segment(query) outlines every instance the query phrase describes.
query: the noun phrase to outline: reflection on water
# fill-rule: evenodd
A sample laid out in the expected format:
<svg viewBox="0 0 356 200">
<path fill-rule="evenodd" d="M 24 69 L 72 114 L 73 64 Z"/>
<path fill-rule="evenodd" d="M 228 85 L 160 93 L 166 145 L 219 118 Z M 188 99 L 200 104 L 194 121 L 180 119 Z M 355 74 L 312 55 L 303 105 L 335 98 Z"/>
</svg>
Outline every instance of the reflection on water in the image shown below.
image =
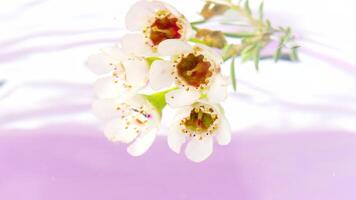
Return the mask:
<svg viewBox="0 0 356 200">
<path fill-rule="evenodd" d="M 84 199 L 88 200 L 107 199 L 163 199 L 182 200 L 204 199 L 208 200 L 225 199 L 263 200 L 267 199 L 280 200 L 321 199 L 325 200 L 348 199 L 356 194 L 353 188 L 356 183 L 355 177 L 356 153 L 356 135 L 345 132 L 308 130 L 288 134 L 275 132 L 271 134 L 261 130 L 249 130 L 244 134 L 236 135 L 230 145 L 223 147 L 215 145 L 214 154 L 207 160 L 199 164 L 188 161 L 184 156 L 178 155 L 169 150 L 165 137 L 158 137 L 154 145 L 144 156 L 136 158 L 128 155 L 125 150 L 125 145 L 109 143 L 94 126 L 63 124 L 58 126 L 43 127 L 32 131 L 32 135 L 26 134 L 22 131 L 11 131 L 4 136 L 0 136 L 0 199 L 28 199 L 41 200 Z"/>
</svg>

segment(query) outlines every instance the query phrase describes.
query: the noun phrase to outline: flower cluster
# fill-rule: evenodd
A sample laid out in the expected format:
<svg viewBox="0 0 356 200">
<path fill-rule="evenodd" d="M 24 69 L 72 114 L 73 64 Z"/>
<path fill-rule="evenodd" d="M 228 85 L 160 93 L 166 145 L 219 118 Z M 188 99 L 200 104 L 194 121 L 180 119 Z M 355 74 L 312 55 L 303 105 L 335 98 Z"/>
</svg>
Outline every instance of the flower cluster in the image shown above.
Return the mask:
<svg viewBox="0 0 356 200">
<path fill-rule="evenodd" d="M 178 154 L 183 144 L 189 140 L 185 148 L 185 154 L 188 159 L 197 162 L 203 161 L 210 156 L 213 150 L 213 138 L 221 145 L 227 145 L 231 139 L 231 132 L 229 124 L 224 115 L 223 107 L 219 104 L 227 97 L 228 78 L 221 74 L 222 55 L 213 49 L 203 44 L 193 44 L 189 41 L 193 33 L 191 25 L 183 15 L 170 5 L 159 1 L 148 1 L 142 0 L 133 5 L 128 12 L 126 18 L 126 27 L 131 33 L 124 35 L 118 44 L 113 47 L 103 49 L 98 53 L 89 57 L 86 63 L 89 69 L 100 76 L 95 83 L 94 90 L 97 98 L 93 104 L 93 111 L 98 118 L 103 121 L 103 132 L 110 141 L 130 144 L 127 149 L 128 153 L 134 156 L 139 156 L 145 153 L 153 143 L 160 127 L 163 110 L 167 105 L 175 109 L 176 114 L 168 131 L 167 139 L 169 148 Z M 154 93 L 147 93 L 153 89 Z"/>
<path fill-rule="evenodd" d="M 197 162 L 203 161 L 210 156 L 213 150 L 213 140 L 222 145 L 228 144 L 231 139 L 231 129 L 224 115 L 223 107 L 219 104 L 227 98 L 227 87 L 231 81 L 234 90 L 236 90 L 235 59 L 239 59 L 242 63 L 249 60 L 253 61 L 257 71 L 261 59 L 268 59 L 294 61 L 298 60 L 298 46 L 295 42 L 295 37 L 289 27 L 274 27 L 264 15 L 264 6 L 263 1 L 260 5 L 257 13 L 252 12 L 248 0 L 240 0 L 238 4 L 230 0 L 207 0 L 200 12 L 202 20 L 190 23 L 183 15 L 170 5 L 156 0 L 141 0 L 133 5 L 129 10 L 126 16 L 126 27 L 130 33 L 123 36 L 115 46 L 103 49 L 98 53 L 89 57 L 86 63 L 89 69 L 100 76 L 95 83 L 94 90 L 97 98 L 93 104 L 93 111 L 98 118 L 103 121 L 105 135 L 110 141 L 130 144 L 127 149 L 128 153 L 134 156 L 139 156 L 143 154 L 151 147 L 159 130 L 165 106 L 169 106 L 175 110 L 176 114 L 168 131 L 167 138 L 169 148 L 179 154 L 183 144 L 189 140 L 185 148 L 185 154 L 188 159 Z M 229 78 L 222 74 L 221 65 L 231 59 Z M 268 46 L 277 46 L 275 53 L 262 55 L 262 50 Z M 219 30 L 208 29 L 206 25 L 212 22 L 219 23 Z"/>
</svg>

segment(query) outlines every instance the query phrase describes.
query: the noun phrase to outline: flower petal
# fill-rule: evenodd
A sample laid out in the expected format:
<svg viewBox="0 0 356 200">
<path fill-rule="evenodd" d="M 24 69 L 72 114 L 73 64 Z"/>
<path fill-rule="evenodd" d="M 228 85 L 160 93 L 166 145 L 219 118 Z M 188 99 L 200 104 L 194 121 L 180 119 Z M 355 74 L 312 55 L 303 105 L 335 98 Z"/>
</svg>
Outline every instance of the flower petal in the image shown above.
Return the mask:
<svg viewBox="0 0 356 200">
<path fill-rule="evenodd" d="M 87 67 L 93 72 L 99 75 L 111 72 L 116 64 L 119 64 L 120 61 L 126 58 L 126 56 L 121 49 L 117 46 L 112 46 L 114 47 L 110 47 L 102 49 L 101 52 L 96 54 L 90 55 L 86 63 Z"/>
<path fill-rule="evenodd" d="M 110 141 L 115 142 L 129 143 L 133 141 L 137 136 L 137 135 L 136 131 L 132 128 L 130 127 L 126 128 L 125 125 L 124 121 L 120 118 L 117 118 L 110 121 L 105 125 L 104 129 L 104 133 L 105 135 Z"/>
<path fill-rule="evenodd" d="M 217 103 L 222 101 L 226 99 L 227 95 L 227 90 L 228 82 L 227 78 L 223 77 L 221 74 L 217 74 L 213 80 L 212 84 L 209 88 L 207 92 L 207 94 L 208 98 L 211 103 Z"/>
<path fill-rule="evenodd" d="M 173 151 L 178 154 L 180 153 L 180 151 L 182 144 L 184 144 L 186 140 L 186 136 L 180 130 L 179 123 L 175 122 L 177 123 L 171 124 L 173 125 L 169 128 L 169 132 L 167 136 L 168 145 L 172 151 Z"/>
<path fill-rule="evenodd" d="M 176 122 L 182 120 L 184 118 L 188 117 L 190 114 L 192 110 L 192 106 L 188 105 L 190 106 L 184 106 L 179 108 L 176 112 L 174 117 L 173 118 L 173 122 Z"/>
<path fill-rule="evenodd" d="M 128 57 L 127 56 L 123 51 L 118 45 L 115 45 L 115 46 L 102 49 L 101 51 L 106 55 L 114 60 L 119 61 L 124 59 Z"/>
<path fill-rule="evenodd" d="M 229 123 L 225 117 L 223 117 L 225 116 L 221 117 L 221 121 L 218 129 L 216 135 L 217 143 L 221 145 L 226 145 L 230 143 L 231 139 L 231 128 Z"/>
<path fill-rule="evenodd" d="M 183 19 L 183 35 L 181 39 L 188 40 L 192 37 L 194 36 L 193 28 L 192 27 L 189 21 L 185 19 L 184 21 Z"/>
<path fill-rule="evenodd" d="M 180 89 L 174 90 L 166 94 L 166 102 L 172 107 L 178 107 L 190 105 L 192 104 L 200 98 L 200 93 L 196 90 L 191 90 L 187 91 L 183 88 L 178 88 Z"/>
<path fill-rule="evenodd" d="M 130 155 L 135 156 L 139 156 L 145 153 L 151 146 L 155 139 L 156 135 L 156 130 L 152 130 L 146 133 L 141 133 L 141 134 L 127 149 L 127 151 Z"/>
<path fill-rule="evenodd" d="M 182 15 L 174 6 L 173 6 L 167 3 L 164 3 L 164 6 L 166 9 L 167 10 L 174 16 L 178 18 L 183 16 Z"/>
<path fill-rule="evenodd" d="M 103 74 L 108 73 L 113 70 L 114 66 L 113 60 L 108 56 L 103 53 L 97 53 L 99 54 L 94 54 L 89 56 L 87 60 L 86 64 L 89 70 L 90 70 L 94 73 L 99 75 Z"/>
<path fill-rule="evenodd" d="M 144 27 L 148 25 L 150 18 L 154 17 L 155 13 L 155 11 L 160 9 L 164 9 L 163 4 L 159 2 L 153 1 L 155 2 L 145 1 L 139 1 L 132 6 L 127 13 L 125 20 L 127 29 L 131 31 L 139 31 L 143 29 Z"/>
<path fill-rule="evenodd" d="M 199 48 L 203 50 L 203 54 L 209 58 L 209 59 L 213 61 L 217 64 L 219 65 L 223 63 L 223 60 L 221 54 L 217 52 L 217 51 L 212 48 L 205 45 L 200 44 L 196 44 Z"/>
<path fill-rule="evenodd" d="M 160 55 L 164 56 L 168 56 L 177 55 L 185 53 L 192 51 L 192 46 L 188 43 L 184 41 L 177 39 L 169 39 L 162 41 L 158 46 L 157 50 Z"/>
<path fill-rule="evenodd" d="M 112 98 L 117 97 L 119 93 L 121 90 L 120 85 L 116 83 L 115 82 L 114 78 L 110 76 L 106 77 L 98 78 L 94 84 L 94 91 L 98 98 Z"/>
<path fill-rule="evenodd" d="M 125 87 L 124 83 L 120 81 L 115 82 L 114 78 L 110 76 L 106 77 L 104 77 L 97 79 L 97 80 L 94 84 L 94 91 L 97 97 L 100 98 L 119 98 L 120 100 L 124 100 L 129 98 L 132 97 L 139 88 L 133 88 Z"/>
<path fill-rule="evenodd" d="M 100 119 L 106 121 L 111 119 L 115 117 L 119 117 L 120 115 L 120 114 L 116 109 L 120 102 L 116 99 L 98 99 L 94 101 L 92 105 L 92 110 L 95 116 Z"/>
<path fill-rule="evenodd" d="M 129 55 L 146 56 L 152 55 L 153 54 L 151 46 L 146 42 L 143 35 L 138 33 L 136 34 L 137 33 L 133 34 L 128 34 L 124 35 L 121 39 L 121 46 L 124 52 Z"/>
<path fill-rule="evenodd" d="M 206 159 L 210 156 L 213 151 L 213 140 L 211 136 L 207 136 L 200 140 L 195 138 L 190 141 L 187 146 L 185 150 L 185 154 L 189 160 L 196 162 L 200 162 Z"/>
<path fill-rule="evenodd" d="M 149 123 L 148 121 L 149 126 L 156 128 L 159 128 L 160 126 L 161 119 L 161 115 L 155 106 L 152 105 L 150 101 L 149 102 L 145 96 L 146 95 L 137 94 L 125 102 L 131 106 L 131 107 L 136 108 L 141 108 L 145 110 L 146 114 L 152 115 L 149 118 Z"/>
<path fill-rule="evenodd" d="M 158 60 L 153 63 L 152 62 L 151 68 L 149 74 L 150 86 L 155 90 L 159 90 L 168 87 L 173 83 L 174 79 L 174 78 L 171 73 L 173 72 L 173 66 L 171 62 L 162 60 Z"/>
<path fill-rule="evenodd" d="M 133 59 L 129 59 L 123 62 L 123 65 L 125 69 L 126 79 L 126 80 L 129 84 L 133 86 L 142 87 L 146 85 L 148 81 L 148 68 L 149 68 L 148 64 L 146 60 L 142 58 L 135 58 Z"/>
</svg>

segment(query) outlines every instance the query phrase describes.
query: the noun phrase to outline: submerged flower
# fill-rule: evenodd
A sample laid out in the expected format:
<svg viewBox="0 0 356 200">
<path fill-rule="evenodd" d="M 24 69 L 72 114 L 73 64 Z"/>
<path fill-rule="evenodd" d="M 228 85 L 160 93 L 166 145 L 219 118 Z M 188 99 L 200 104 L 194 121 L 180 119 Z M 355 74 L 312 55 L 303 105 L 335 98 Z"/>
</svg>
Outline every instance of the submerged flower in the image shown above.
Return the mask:
<svg viewBox="0 0 356 200">
<path fill-rule="evenodd" d="M 98 118 L 104 121 L 104 134 L 110 141 L 114 142 L 131 143 L 127 149 L 128 153 L 133 156 L 139 156 L 146 152 L 153 143 L 160 125 L 161 117 L 159 112 L 143 95 L 136 95 L 126 101 L 122 101 L 118 99 L 98 99 L 93 104 L 93 112 Z"/>
<path fill-rule="evenodd" d="M 210 104 L 202 101 L 186 107 L 179 109 L 168 134 L 168 145 L 175 153 L 180 153 L 181 146 L 185 143 L 188 138 L 190 140 L 185 149 L 185 154 L 187 158 L 195 162 L 200 162 L 208 158 L 213 151 L 213 137 L 215 137 L 219 145 L 227 145 L 231 139 L 231 130 L 229 124 L 218 105 Z"/>
<path fill-rule="evenodd" d="M 163 41 L 171 39 L 176 39 L 185 40 L 189 39 L 191 32 L 191 28 L 190 24 L 183 15 L 178 12 L 175 8 L 168 4 L 157 1 L 139 1 L 131 7 L 126 16 L 126 25 L 128 30 L 131 31 L 138 32 L 125 35 L 122 39 L 122 45 L 124 49 L 128 49 L 132 53 L 137 53 L 145 55 L 149 55 L 155 52 L 157 46 Z"/>
<path fill-rule="evenodd" d="M 199 45 L 195 46 L 192 46 L 186 42 L 175 40 L 168 40 L 161 43 L 158 47 L 158 51 L 160 55 L 168 56 L 172 56 L 171 61 L 157 60 L 152 63 L 149 74 L 150 84 L 153 89 L 157 90 L 168 87 L 174 82 L 178 87 L 178 89 L 170 92 L 166 95 L 167 103 L 174 107 L 189 105 L 196 101 L 203 96 L 207 97 L 209 101 L 214 103 L 219 102 L 225 99 L 227 94 L 227 87 L 228 83 L 226 78 L 221 75 L 220 70 L 220 66 L 222 62 L 221 56 L 208 47 Z"/>
<path fill-rule="evenodd" d="M 128 55 L 123 52 L 121 48 L 117 47 L 113 47 L 111 48 L 103 49 L 100 53 L 90 56 L 87 61 L 87 65 L 90 70 L 99 75 L 106 75 L 106 76 L 99 78 L 94 85 L 94 89 L 96 93 L 99 98 L 112 98 L 121 96 L 125 96 L 129 97 L 136 93 L 140 89 L 147 85 L 148 79 L 148 71 L 149 67 L 148 63 L 145 58 L 136 56 Z"/>
</svg>

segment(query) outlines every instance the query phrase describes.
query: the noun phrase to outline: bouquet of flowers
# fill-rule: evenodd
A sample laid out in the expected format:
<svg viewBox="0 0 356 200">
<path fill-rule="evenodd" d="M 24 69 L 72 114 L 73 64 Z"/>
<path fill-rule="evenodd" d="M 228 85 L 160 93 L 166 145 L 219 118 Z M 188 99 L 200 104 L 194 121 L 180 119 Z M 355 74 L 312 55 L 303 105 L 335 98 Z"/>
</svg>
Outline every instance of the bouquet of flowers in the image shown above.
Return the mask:
<svg viewBox="0 0 356 200">
<path fill-rule="evenodd" d="M 178 11 L 172 6 L 164 2 L 156 1 L 140 0 L 131 7 L 126 16 L 126 27 L 131 33 L 124 35 L 118 44 L 104 49 L 88 58 L 87 65 L 89 69 L 100 76 L 95 83 L 94 90 L 97 97 L 93 104 L 93 111 L 98 118 L 103 121 L 105 135 L 110 141 L 130 144 L 126 150 L 133 156 L 139 156 L 145 153 L 153 143 L 159 130 L 165 106 L 169 106 L 175 110 L 176 114 L 172 121 L 167 135 L 168 147 L 176 153 L 180 153 L 183 144 L 187 142 L 184 152 L 187 158 L 195 162 L 200 162 L 208 158 L 213 153 L 213 140 L 220 145 L 228 145 L 231 139 L 231 129 L 229 123 L 224 114 L 224 108 L 219 104 L 227 98 L 227 89 L 230 84 L 236 89 L 235 68 L 235 58 L 239 57 L 242 61 L 253 60 L 257 70 L 261 56 L 261 50 L 270 43 L 277 40 L 278 44 L 273 57 L 276 61 L 288 53 L 288 59 L 297 60 L 297 48 L 290 28 L 274 28 L 268 20 L 263 18 L 263 2 L 260 7 L 258 16 L 254 15 L 249 6 L 249 1 L 236 3 L 228 0 L 207 0 L 201 11 L 202 21 L 190 22 Z M 243 22 L 248 29 L 237 29 L 234 33 L 199 27 L 212 21 L 218 21 L 223 25 L 231 25 L 239 27 Z M 222 64 L 231 60 L 230 77 L 222 74 Z"/>
</svg>

